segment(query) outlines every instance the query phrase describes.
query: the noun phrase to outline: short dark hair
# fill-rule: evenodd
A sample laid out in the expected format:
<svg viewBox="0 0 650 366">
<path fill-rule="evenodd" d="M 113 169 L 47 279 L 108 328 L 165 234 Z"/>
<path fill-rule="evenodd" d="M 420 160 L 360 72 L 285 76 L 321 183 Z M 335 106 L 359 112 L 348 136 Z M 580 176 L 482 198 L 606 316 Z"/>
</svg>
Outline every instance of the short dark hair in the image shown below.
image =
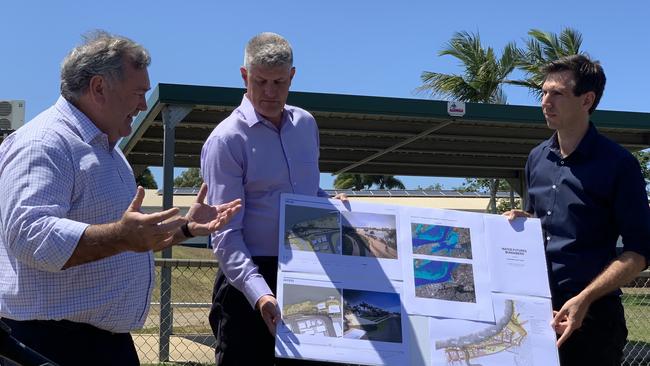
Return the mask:
<svg viewBox="0 0 650 366">
<path fill-rule="evenodd" d="M 575 81 L 573 92 L 575 96 L 579 96 L 591 91 L 595 92 L 595 99 L 589 111 L 589 115 L 595 110 L 603 94 L 606 82 L 604 70 L 598 61 L 593 61 L 586 55 L 580 54 L 576 55 L 566 56 L 551 62 L 542 67 L 542 71 L 545 80 L 551 73 L 567 71 L 571 71 Z"/>
</svg>

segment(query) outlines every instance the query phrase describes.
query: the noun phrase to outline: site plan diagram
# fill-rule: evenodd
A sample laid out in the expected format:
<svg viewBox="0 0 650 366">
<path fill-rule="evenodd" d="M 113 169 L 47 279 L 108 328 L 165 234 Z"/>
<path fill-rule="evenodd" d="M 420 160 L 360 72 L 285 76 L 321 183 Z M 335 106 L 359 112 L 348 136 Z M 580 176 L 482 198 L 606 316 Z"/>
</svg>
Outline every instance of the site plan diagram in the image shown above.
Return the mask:
<svg viewBox="0 0 650 366">
<path fill-rule="evenodd" d="M 496 322 L 486 323 L 452 319 L 430 319 L 430 333 L 432 348 L 432 364 L 438 366 L 469 366 L 473 365 L 492 366 L 510 365 L 525 366 L 535 366 L 558 365 L 557 352 L 554 347 L 555 333 L 548 325 L 552 318 L 551 299 L 501 294 L 493 294 Z"/>
</svg>

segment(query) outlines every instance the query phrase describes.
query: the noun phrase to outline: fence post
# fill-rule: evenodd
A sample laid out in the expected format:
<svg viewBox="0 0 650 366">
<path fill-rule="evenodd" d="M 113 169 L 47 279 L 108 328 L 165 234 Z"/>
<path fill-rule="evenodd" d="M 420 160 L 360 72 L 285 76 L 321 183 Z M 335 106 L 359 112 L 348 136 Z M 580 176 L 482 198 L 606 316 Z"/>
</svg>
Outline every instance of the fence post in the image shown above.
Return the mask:
<svg viewBox="0 0 650 366">
<path fill-rule="evenodd" d="M 192 109 L 191 107 L 175 105 L 166 105 L 162 111 L 164 137 L 163 146 L 163 210 L 171 209 L 173 205 L 173 178 L 175 147 L 175 128 Z M 170 338 L 173 332 L 173 310 L 171 304 L 172 297 L 171 296 L 171 267 L 167 266 L 161 267 L 160 298 L 161 305 L 160 318 L 159 361 L 164 362 L 169 361 L 169 346 Z M 162 258 L 172 258 L 172 248 L 167 248 L 162 251 Z"/>
</svg>

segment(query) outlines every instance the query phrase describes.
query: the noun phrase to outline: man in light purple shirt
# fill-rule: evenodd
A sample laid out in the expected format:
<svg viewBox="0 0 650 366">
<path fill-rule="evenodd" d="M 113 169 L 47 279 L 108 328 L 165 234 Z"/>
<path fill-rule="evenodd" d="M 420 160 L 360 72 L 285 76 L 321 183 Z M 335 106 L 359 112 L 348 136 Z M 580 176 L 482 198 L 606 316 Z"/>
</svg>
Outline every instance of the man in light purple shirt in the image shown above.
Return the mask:
<svg viewBox="0 0 650 366">
<path fill-rule="evenodd" d="M 143 47 L 124 37 L 98 32 L 68 54 L 61 67 L 61 96 L 55 104 L 7 138 L 0 146 L 0 287 L 0 318 L 11 327 L 14 337 L 60 365 L 139 365 L 139 360 L 129 331 L 142 327 L 148 313 L 154 274 L 152 251 L 162 249 L 184 240 L 187 235 L 207 235 L 216 230 L 238 210 L 238 201 L 218 207 L 202 204 L 207 189 L 203 186 L 187 217 L 178 217 L 176 208 L 157 213 L 143 214 L 139 212 L 144 196 L 144 188 L 136 186 L 132 171 L 122 152 L 114 147 L 119 139 L 130 134 L 132 118 L 147 108 L 144 95 L 150 87 L 147 69 L 151 57 Z M 16 353 L 10 358 L 20 362 Z"/>
<path fill-rule="evenodd" d="M 209 186 L 208 201 L 212 205 L 242 197 L 244 208 L 220 231 L 213 236 L 214 252 L 220 263 L 220 269 L 215 284 L 210 323 L 217 339 L 216 358 L 218 365 L 261 365 L 286 364 L 292 360 L 274 360 L 274 342 L 275 328 L 280 318 L 280 311 L 274 295 L 276 286 L 280 197 L 282 192 L 329 197 L 319 186 L 319 139 L 317 126 L 313 117 L 303 109 L 285 104 L 295 71 L 291 47 L 285 39 L 275 33 L 261 33 L 250 40 L 246 47 L 244 65 L 240 70 L 247 90 L 239 107 L 215 128 L 203 146 L 201 160 L 202 176 Z"/>
</svg>

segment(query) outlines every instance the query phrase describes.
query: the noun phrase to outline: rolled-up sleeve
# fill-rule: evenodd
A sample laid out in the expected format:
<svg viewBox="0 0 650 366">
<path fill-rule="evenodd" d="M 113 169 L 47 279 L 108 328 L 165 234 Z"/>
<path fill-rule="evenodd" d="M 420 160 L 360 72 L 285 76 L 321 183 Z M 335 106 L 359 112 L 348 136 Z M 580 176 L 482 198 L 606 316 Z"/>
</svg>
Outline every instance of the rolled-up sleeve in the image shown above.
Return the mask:
<svg viewBox="0 0 650 366">
<path fill-rule="evenodd" d="M 625 159 L 618 165 L 617 180 L 615 190 L 614 208 L 616 224 L 619 227 L 625 251 L 632 251 L 646 257 L 646 267 L 650 261 L 650 208 L 648 205 L 648 197 L 645 188 L 645 181 L 642 175 L 638 161 L 630 156 L 629 158 Z"/>
<path fill-rule="evenodd" d="M 26 143 L 13 144 L 0 155 L 0 219 L 2 240 L 15 257 L 26 265 L 41 270 L 54 272 L 60 271 L 72 254 L 88 224 L 65 218 L 71 204 L 75 172 L 71 158 L 64 149 L 44 140 L 34 140 Z"/>
<path fill-rule="evenodd" d="M 224 228 L 213 235 L 212 240 L 214 252 L 220 264 L 221 269 L 229 282 L 237 289 L 243 293 L 253 308 L 262 295 L 272 295 L 273 293 L 253 262 L 252 257 L 245 243 L 242 232 L 243 226 L 243 219 L 245 215 L 246 199 L 244 192 L 244 184 L 245 158 L 234 139 L 228 142 L 219 136 L 211 136 L 204 145 L 201 155 L 201 170 L 204 181 L 208 184 L 208 203 L 212 205 L 231 201 L 238 198 L 242 198 L 242 209 Z"/>
</svg>

